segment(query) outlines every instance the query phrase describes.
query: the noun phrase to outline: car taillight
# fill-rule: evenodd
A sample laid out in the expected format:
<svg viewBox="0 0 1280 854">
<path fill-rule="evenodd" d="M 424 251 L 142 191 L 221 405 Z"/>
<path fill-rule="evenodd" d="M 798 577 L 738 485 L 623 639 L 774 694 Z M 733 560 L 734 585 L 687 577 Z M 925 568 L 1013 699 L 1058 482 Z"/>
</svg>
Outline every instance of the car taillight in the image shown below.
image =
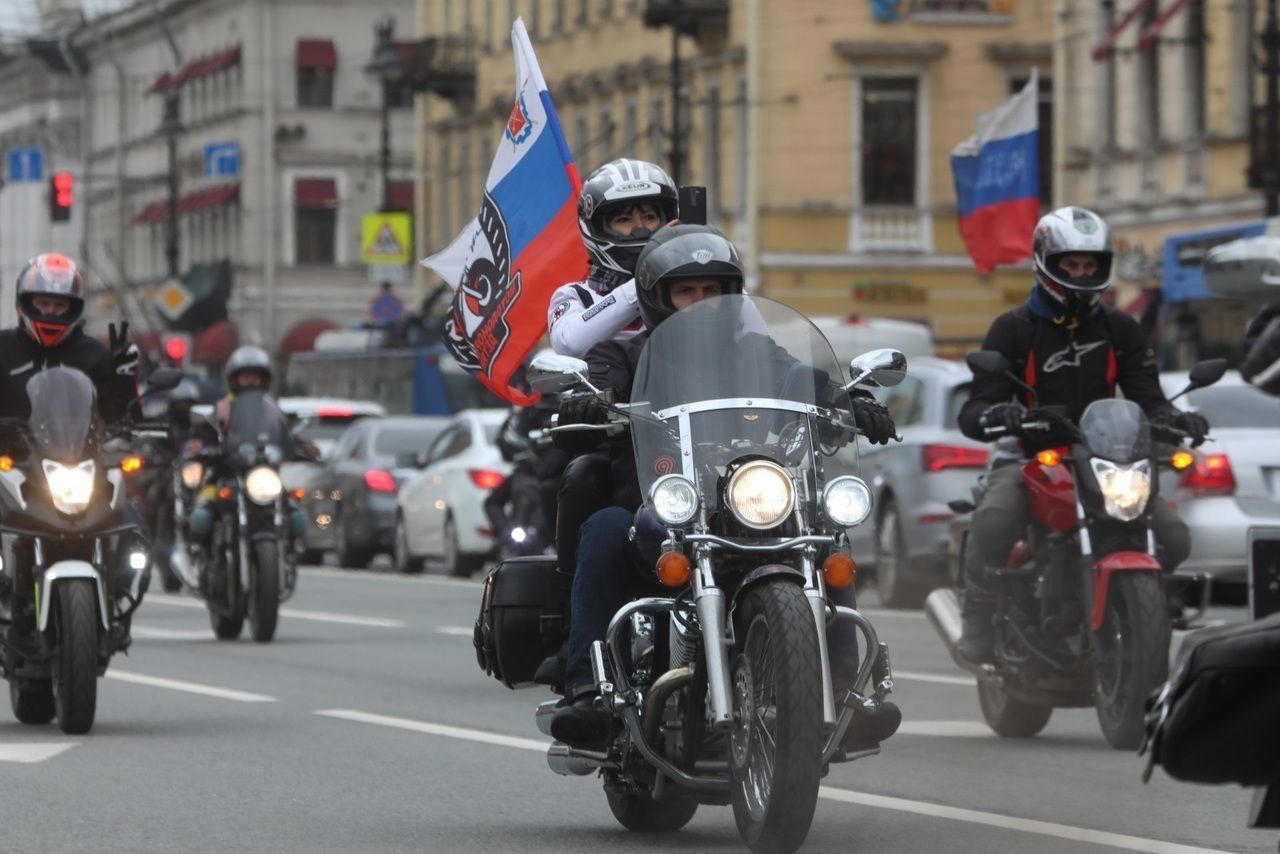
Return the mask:
<svg viewBox="0 0 1280 854">
<path fill-rule="evenodd" d="M 372 469 L 365 472 L 364 479 L 366 487 L 373 492 L 377 492 L 392 493 L 396 491 L 396 485 L 394 479 L 390 473 L 384 470 Z"/>
<path fill-rule="evenodd" d="M 936 472 L 951 468 L 970 469 L 984 468 L 987 464 L 988 450 L 981 448 L 940 444 L 929 444 L 922 447 L 922 466 L 925 472 Z"/>
<path fill-rule="evenodd" d="M 1185 471 L 1181 478 L 1180 488 L 1188 490 L 1197 497 L 1221 496 L 1234 494 L 1237 485 L 1228 455 L 1219 453 L 1205 455 L 1198 459 L 1194 467 Z"/>
<path fill-rule="evenodd" d="M 478 470 L 474 469 L 469 471 L 469 475 L 475 486 L 481 489 L 490 490 L 494 489 L 501 485 L 505 479 L 505 475 L 500 472 L 491 470 Z"/>
</svg>

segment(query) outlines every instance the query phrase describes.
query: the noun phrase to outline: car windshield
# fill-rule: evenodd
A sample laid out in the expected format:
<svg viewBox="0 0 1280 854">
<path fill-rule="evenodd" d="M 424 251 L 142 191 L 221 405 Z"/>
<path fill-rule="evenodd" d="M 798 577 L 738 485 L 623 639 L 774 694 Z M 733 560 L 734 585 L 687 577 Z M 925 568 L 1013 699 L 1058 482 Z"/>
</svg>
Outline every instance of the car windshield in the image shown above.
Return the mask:
<svg viewBox="0 0 1280 854">
<path fill-rule="evenodd" d="M 1273 429 L 1280 425 L 1280 399 L 1271 396 L 1252 386 L 1242 385 L 1215 386 L 1188 393 L 1187 399 L 1191 406 L 1208 417 L 1213 428 L 1260 428 Z"/>
</svg>

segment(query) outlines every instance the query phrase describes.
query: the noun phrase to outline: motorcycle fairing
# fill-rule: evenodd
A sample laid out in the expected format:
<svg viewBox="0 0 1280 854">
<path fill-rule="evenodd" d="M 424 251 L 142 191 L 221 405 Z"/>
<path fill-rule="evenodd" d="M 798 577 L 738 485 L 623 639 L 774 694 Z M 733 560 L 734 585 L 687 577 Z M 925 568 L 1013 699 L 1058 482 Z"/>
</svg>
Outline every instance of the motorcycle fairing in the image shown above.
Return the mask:
<svg viewBox="0 0 1280 854">
<path fill-rule="evenodd" d="M 1112 573 L 1126 571 L 1154 572 L 1162 578 L 1162 568 L 1157 560 L 1147 553 L 1135 551 L 1119 551 L 1106 555 L 1095 562 L 1093 583 L 1094 597 L 1091 615 L 1091 627 L 1095 632 L 1101 629 L 1103 622 Z"/>
<path fill-rule="evenodd" d="M 1076 530 L 1078 523 L 1075 476 L 1069 466 L 1064 465 L 1046 466 L 1033 459 L 1023 466 L 1023 478 L 1027 488 L 1031 519 L 1043 523 L 1053 534 L 1064 534 Z"/>
</svg>

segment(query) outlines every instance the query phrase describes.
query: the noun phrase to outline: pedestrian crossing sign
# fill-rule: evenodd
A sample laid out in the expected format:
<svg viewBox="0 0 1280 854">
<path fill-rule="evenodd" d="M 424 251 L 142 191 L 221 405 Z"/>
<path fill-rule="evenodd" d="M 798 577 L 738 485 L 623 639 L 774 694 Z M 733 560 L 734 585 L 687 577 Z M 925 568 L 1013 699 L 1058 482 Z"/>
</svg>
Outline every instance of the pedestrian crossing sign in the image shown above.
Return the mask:
<svg viewBox="0 0 1280 854">
<path fill-rule="evenodd" d="M 407 213 L 379 213 L 364 215 L 362 222 L 361 259 L 363 263 L 371 265 L 407 265 L 411 263 L 412 233 L 412 216 Z"/>
</svg>

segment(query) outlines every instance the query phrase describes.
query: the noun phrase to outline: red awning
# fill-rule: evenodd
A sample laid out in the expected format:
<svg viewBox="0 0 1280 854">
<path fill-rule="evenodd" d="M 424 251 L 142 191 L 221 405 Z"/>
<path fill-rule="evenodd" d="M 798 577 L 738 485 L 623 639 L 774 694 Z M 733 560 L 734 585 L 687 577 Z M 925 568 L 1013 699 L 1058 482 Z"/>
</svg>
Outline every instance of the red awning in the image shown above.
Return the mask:
<svg viewBox="0 0 1280 854">
<path fill-rule="evenodd" d="M 296 353 L 309 351 L 313 350 L 316 339 L 323 332 L 339 328 L 335 323 L 319 318 L 311 318 L 299 322 L 289 329 L 282 338 L 279 350 L 280 359 L 286 360 Z"/>
<path fill-rule="evenodd" d="M 321 208 L 336 208 L 338 204 L 338 198 L 336 188 L 336 182 L 332 179 L 296 179 L 294 185 L 295 207 L 310 209 Z"/>
<path fill-rule="evenodd" d="M 221 364 L 226 362 L 239 343 L 237 327 L 231 321 L 223 320 L 214 323 L 193 337 L 191 361 L 203 364 Z"/>
<path fill-rule="evenodd" d="M 175 73 L 164 72 L 147 91 L 147 94 L 161 92 L 181 85 L 192 80 L 197 79 L 240 64 L 241 60 L 241 46 L 238 44 L 221 52 L 188 63 Z"/>
<path fill-rule="evenodd" d="M 1094 47 L 1091 55 L 1095 62 L 1109 59 L 1114 49 L 1114 44 L 1120 33 L 1148 7 L 1155 0 L 1136 0 L 1133 6 L 1118 23 L 1113 26 L 1104 40 Z"/>
<path fill-rule="evenodd" d="M 205 188 L 181 197 L 177 205 L 178 214 L 187 214 L 209 209 L 239 203 L 239 182 L 231 182 Z M 166 199 L 148 204 L 133 220 L 133 224 L 139 225 L 167 220 L 169 215 L 169 204 Z"/>
<path fill-rule="evenodd" d="M 388 208 L 393 211 L 399 211 L 412 213 L 414 208 L 414 189 L 412 181 L 389 181 L 388 186 Z"/>
<path fill-rule="evenodd" d="M 313 69 L 336 69 L 337 59 L 336 49 L 333 40 L 323 39 L 298 39 L 296 50 L 296 64 L 298 68 Z"/>
<path fill-rule="evenodd" d="M 1139 38 L 1138 51 L 1144 52 L 1149 50 L 1156 45 L 1160 33 L 1169 20 L 1188 4 L 1189 0 L 1173 0 L 1175 1 L 1144 29 Z"/>
</svg>

